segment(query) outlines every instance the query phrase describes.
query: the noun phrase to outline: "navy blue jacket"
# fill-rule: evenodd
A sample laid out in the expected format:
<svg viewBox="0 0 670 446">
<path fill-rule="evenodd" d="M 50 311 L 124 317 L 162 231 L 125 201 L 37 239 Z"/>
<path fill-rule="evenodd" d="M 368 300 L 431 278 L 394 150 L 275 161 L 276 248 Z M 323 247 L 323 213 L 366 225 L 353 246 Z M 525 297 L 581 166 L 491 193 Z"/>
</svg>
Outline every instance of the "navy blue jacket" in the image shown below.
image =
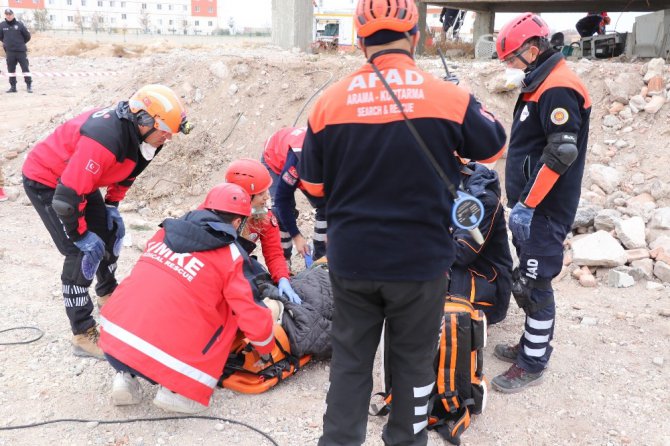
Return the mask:
<svg viewBox="0 0 670 446">
<path fill-rule="evenodd" d="M 475 242 L 469 231 L 462 229 L 454 229 L 453 238 L 456 243 L 456 259 L 452 268 L 452 278 L 449 293 L 460 295 L 472 301 L 476 308 L 480 308 L 485 312 L 489 323 L 496 323 L 505 318 L 508 307 L 511 293 L 513 261 L 511 256 L 503 207 L 500 199 L 501 195 L 500 184 L 497 173 L 478 163 L 470 163 L 463 169 L 462 182 L 464 190 L 479 199 L 484 207 L 484 216 L 479 227 L 485 242 L 481 245 Z M 477 286 L 474 295 L 471 295 L 473 278 Z"/>
<path fill-rule="evenodd" d="M 548 216 L 560 223 L 571 225 L 574 219 L 580 195 L 588 138 L 591 101 L 584 85 L 574 72 L 569 69 L 561 53 L 556 53 L 545 59 L 531 72 L 525 78 L 523 88 L 515 107 L 507 158 L 505 176 L 508 206 L 512 207 L 519 201 L 537 209 L 535 213 Z M 539 162 L 547 143 L 549 136 L 556 133 L 572 133 L 577 135 L 578 157 L 563 175 L 560 175 L 553 186 L 539 173 L 544 164 Z"/>
<path fill-rule="evenodd" d="M 4 50 L 7 52 L 26 52 L 27 50 L 26 43 L 31 40 L 31 35 L 23 23 L 15 19 L 12 20 L 0 22 L 0 41 L 2 41 Z"/>
</svg>

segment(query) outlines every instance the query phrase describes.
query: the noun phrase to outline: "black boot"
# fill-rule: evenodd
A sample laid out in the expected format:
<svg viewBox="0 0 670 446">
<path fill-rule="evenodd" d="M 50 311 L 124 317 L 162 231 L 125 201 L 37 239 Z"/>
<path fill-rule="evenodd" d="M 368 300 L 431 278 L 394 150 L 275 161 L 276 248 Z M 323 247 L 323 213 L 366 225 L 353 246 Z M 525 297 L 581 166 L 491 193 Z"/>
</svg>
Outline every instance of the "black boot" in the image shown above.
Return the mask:
<svg viewBox="0 0 670 446">
<path fill-rule="evenodd" d="M 9 89 L 5 92 L 8 93 L 16 93 L 17 91 L 17 90 L 15 85 L 11 85 Z"/>
<path fill-rule="evenodd" d="M 27 85 L 27 92 L 29 93 L 33 93 L 32 86 L 31 82 L 30 84 L 29 82 Z"/>
</svg>

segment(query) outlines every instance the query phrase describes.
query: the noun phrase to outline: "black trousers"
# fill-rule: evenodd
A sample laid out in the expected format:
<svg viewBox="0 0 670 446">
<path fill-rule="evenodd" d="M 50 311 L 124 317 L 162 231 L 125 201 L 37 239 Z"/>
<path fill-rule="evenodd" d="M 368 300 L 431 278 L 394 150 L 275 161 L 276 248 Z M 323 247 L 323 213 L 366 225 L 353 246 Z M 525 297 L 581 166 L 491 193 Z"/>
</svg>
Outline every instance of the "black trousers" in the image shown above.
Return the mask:
<svg viewBox="0 0 670 446">
<path fill-rule="evenodd" d="M 19 64 L 23 73 L 29 73 L 29 63 L 26 52 L 19 52 L 7 51 L 6 56 L 7 69 L 9 74 L 15 74 L 17 62 Z M 9 77 L 10 86 L 16 87 L 17 83 L 17 79 L 14 75 Z M 27 86 L 32 84 L 32 80 L 31 76 L 25 76 L 24 78 Z"/>
<path fill-rule="evenodd" d="M 385 282 L 343 279 L 330 271 L 335 306 L 331 334 L 333 351 L 326 411 L 324 418 L 323 436 L 319 440 L 319 446 L 348 445 L 361 445 L 365 441 L 369 403 L 373 385 L 372 370 L 383 324 L 386 320 L 387 345 L 387 361 L 392 375 L 393 405 L 382 439 L 386 445 L 427 445 L 426 429 L 428 397 L 434 386 L 435 380 L 434 360 L 448 282 L 446 275 L 427 282 Z"/>
<path fill-rule="evenodd" d="M 81 263 L 84 255 L 67 236 L 62 224 L 52 206 L 55 189 L 24 177 L 23 184 L 27 195 L 43 222 L 58 250 L 65 257 L 61 277 L 64 305 L 73 333 L 78 335 L 96 324 L 92 314 L 94 306 L 87 291 L 93 280 L 86 279 L 81 272 Z M 95 290 L 99 297 L 113 292 L 117 285 L 115 274 L 117 257 L 112 254 L 112 250 L 115 239 L 115 231 L 107 230 L 106 213 L 106 208 L 101 192 L 97 190 L 86 196 L 87 202 L 85 213 L 85 219 L 89 229 L 101 237 L 106 244 L 106 253 L 96 273 L 97 282 Z"/>
</svg>

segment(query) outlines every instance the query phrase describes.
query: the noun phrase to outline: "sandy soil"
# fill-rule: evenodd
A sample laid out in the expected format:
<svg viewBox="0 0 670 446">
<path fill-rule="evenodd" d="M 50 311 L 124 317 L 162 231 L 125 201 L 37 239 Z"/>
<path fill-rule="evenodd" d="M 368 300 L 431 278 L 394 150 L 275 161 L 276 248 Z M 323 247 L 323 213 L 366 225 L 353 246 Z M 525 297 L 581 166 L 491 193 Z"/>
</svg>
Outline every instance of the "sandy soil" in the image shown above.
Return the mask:
<svg viewBox="0 0 670 446">
<path fill-rule="evenodd" d="M 364 62 L 362 56 L 325 54 L 314 56 L 281 51 L 262 42 L 211 41 L 182 47 L 178 41 L 157 41 L 130 48 L 136 57 L 118 57 L 119 49 L 106 42 L 85 50 L 74 40 L 38 38 L 30 58 L 32 72 L 70 73 L 71 77 L 36 77 L 32 96 L 20 82 L 18 95 L 2 95 L 0 154 L 12 201 L 0 203 L 0 292 L 4 312 L 0 330 L 17 326 L 37 326 L 46 333 L 37 343 L 0 347 L 0 426 L 18 425 L 59 418 L 114 420 L 167 415 L 150 403 L 155 390 L 144 384 L 145 401 L 136 407 L 116 408 L 108 401 L 113 371 L 106 363 L 71 355 L 69 326 L 63 310 L 59 276 L 62 263 L 47 233 L 20 188 L 20 167 L 26 151 L 58 124 L 86 108 L 108 104 L 131 94 L 140 85 L 150 82 L 166 83 L 184 96 L 196 129 L 192 135 L 177 137 L 138 180 L 122 209 L 134 243 L 121 254 L 118 277 L 124 278 L 141 252 L 138 248 L 165 216 L 179 215 L 199 202 L 208 188 L 220 180 L 228 162 L 241 156 L 259 157 L 264 139 L 279 127 L 306 121 L 306 111 L 298 115 L 306 100 L 332 76 L 335 80 Z M 583 288 L 568 275 L 555 284 L 558 312 L 552 360 L 543 385 L 514 396 L 490 391 L 486 413 L 476 418 L 463 438 L 463 445 L 670 445 L 670 392 L 669 388 L 670 302 L 667 289 L 648 292 L 643 281 L 629 289 Z M 245 422 L 266 432 L 280 445 L 315 444 L 320 432 L 329 367 L 328 361 L 309 363 L 300 373 L 268 392 L 254 397 L 218 389 L 207 415 Z M 65 423 L 23 430 L 0 431 L 0 445 L 178 445 L 213 443 L 257 446 L 272 443 L 246 428 L 218 421 L 172 420 L 129 424 Z M 635 144 L 612 157 L 610 165 L 626 167 L 631 155 L 639 158 L 633 169 L 664 180 L 668 156 L 663 136 L 670 128 L 666 109 L 637 125 L 625 136 Z M 498 64 L 456 60 L 453 68 L 468 82 L 475 93 L 509 128 L 514 94 L 493 95 L 484 88 L 485 81 L 502 69 Z M 600 126 L 608 101 L 602 79 L 622 71 L 639 72 L 641 64 L 597 62 L 585 76 L 594 100 L 591 145 L 622 137 Z M 493 344 L 516 341 L 522 331 L 523 313 L 514 307 L 506 321 L 489 329 L 489 345 L 485 353 L 485 372 L 491 378 L 507 368 L 492 356 Z M 383 419 L 369 418 L 367 445 L 379 445 Z M 30 332 L 0 334 L 0 343 L 29 336 Z M 441 62 L 421 59 L 420 65 L 440 74 Z M 74 76 L 90 71 L 113 71 L 113 76 Z M 299 221 L 308 234 L 311 228 L 309 211 Z M 430 444 L 444 444 L 438 436 L 431 433 Z"/>
</svg>

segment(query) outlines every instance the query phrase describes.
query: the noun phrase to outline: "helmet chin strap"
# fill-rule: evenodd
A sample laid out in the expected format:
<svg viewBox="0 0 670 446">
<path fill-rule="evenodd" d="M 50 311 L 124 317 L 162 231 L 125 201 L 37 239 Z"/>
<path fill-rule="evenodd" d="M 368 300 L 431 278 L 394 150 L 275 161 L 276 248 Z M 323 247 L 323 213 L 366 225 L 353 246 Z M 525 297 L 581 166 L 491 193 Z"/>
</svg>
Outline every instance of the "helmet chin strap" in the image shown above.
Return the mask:
<svg viewBox="0 0 670 446">
<path fill-rule="evenodd" d="M 140 140 L 141 142 L 145 142 L 148 137 L 156 131 L 156 129 L 155 127 L 151 127 L 149 131 L 147 131 L 144 135 L 140 135 Z"/>
</svg>

